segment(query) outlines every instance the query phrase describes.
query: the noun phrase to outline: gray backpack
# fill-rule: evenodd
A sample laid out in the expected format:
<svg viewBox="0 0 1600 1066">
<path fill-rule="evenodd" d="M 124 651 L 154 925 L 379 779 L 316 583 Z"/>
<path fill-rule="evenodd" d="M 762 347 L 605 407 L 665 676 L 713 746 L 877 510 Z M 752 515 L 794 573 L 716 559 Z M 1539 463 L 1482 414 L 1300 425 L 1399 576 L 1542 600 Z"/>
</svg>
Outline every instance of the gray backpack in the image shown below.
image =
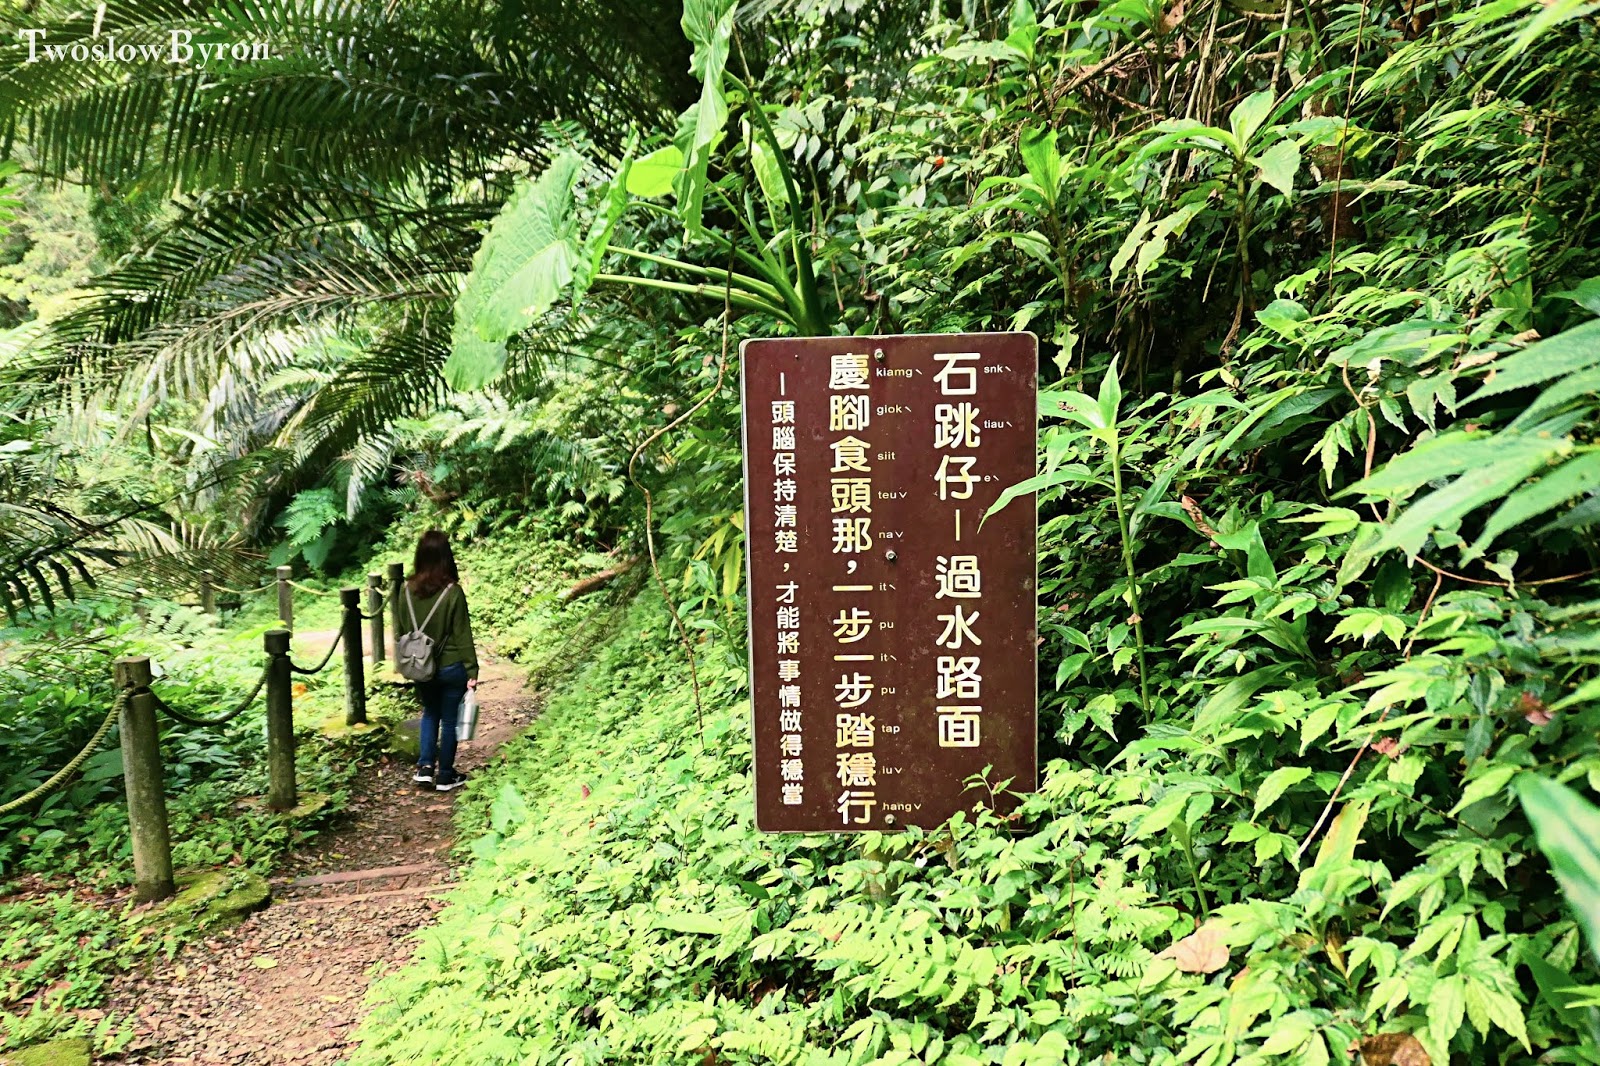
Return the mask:
<svg viewBox="0 0 1600 1066">
<path fill-rule="evenodd" d="M 409 587 L 404 590 L 413 630 L 399 636 L 396 641 L 397 667 L 399 673 L 409 680 L 419 682 L 433 680 L 437 669 L 435 659 L 435 641 L 425 633 L 424 629 L 453 587 L 453 582 L 443 590 L 423 621 L 418 624 Z"/>
</svg>

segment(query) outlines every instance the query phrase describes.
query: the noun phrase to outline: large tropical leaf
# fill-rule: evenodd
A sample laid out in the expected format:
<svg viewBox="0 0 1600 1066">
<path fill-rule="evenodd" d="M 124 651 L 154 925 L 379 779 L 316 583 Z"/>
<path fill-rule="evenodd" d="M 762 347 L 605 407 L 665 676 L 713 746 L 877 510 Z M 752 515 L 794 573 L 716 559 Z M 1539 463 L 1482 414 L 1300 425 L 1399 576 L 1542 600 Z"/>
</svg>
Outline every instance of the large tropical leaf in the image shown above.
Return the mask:
<svg viewBox="0 0 1600 1066">
<path fill-rule="evenodd" d="M 476 389 L 494 379 L 504 369 L 507 340 L 545 314 L 572 284 L 576 276 L 588 269 L 573 211 L 573 189 L 584 164 L 579 157 L 569 154 L 559 157 L 537 180 L 523 184 L 496 218 L 473 260 L 473 268 L 456 303 L 451 356 L 444 369 L 451 386 L 460 389 Z"/>
<path fill-rule="evenodd" d="M 681 22 L 684 34 L 694 45 L 691 70 L 700 80 L 700 97 L 694 107 L 684 114 L 680 122 L 677 144 L 686 161 L 678 179 L 677 192 L 687 237 L 699 237 L 703 231 L 703 203 L 709 179 L 708 172 L 711 153 L 722 136 L 728 116 L 724 77 L 734 22 L 735 0 L 685 0 Z"/>
</svg>

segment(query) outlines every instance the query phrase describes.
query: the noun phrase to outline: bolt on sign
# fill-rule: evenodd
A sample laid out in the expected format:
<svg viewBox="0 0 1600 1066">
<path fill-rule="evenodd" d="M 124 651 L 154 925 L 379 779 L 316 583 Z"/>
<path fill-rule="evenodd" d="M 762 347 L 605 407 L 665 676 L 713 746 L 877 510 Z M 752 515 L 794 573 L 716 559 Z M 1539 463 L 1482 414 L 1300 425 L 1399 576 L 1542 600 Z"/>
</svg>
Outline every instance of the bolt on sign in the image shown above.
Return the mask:
<svg viewBox="0 0 1600 1066">
<path fill-rule="evenodd" d="M 934 826 L 980 802 L 1004 808 L 1037 785 L 1036 666 L 1036 508 L 1030 493 L 984 520 L 1002 490 L 1035 475 L 1037 435 L 1037 339 L 1028 333 L 752 340 L 741 346 L 750 652 L 757 828 L 767 832 L 842 832 Z M 987 769 L 991 786 L 1010 780 L 1006 793 L 966 782 Z"/>
</svg>

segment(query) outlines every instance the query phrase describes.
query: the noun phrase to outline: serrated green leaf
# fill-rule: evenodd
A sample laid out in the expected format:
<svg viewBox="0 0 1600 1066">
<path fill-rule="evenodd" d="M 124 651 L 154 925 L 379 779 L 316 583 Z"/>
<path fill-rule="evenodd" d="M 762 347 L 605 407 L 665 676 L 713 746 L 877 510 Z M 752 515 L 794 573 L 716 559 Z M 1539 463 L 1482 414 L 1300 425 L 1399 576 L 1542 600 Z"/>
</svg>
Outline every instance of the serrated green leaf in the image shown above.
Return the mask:
<svg viewBox="0 0 1600 1066">
<path fill-rule="evenodd" d="M 1520 352 L 1496 361 L 1494 374 L 1469 399 L 1474 401 L 1554 379 L 1579 371 L 1587 370 L 1600 363 L 1600 319 L 1581 325 L 1534 344 Z"/>
<path fill-rule="evenodd" d="M 1589 494 L 1600 488 L 1600 452 L 1589 452 L 1575 457 L 1539 477 L 1537 481 L 1516 491 L 1506 498 L 1485 523 L 1482 533 L 1464 557 L 1468 559 L 1479 557 L 1500 534 L 1566 503 L 1576 497 Z"/>
<path fill-rule="evenodd" d="M 1311 776 L 1312 770 L 1307 767 L 1282 767 L 1275 770 L 1262 782 L 1257 791 L 1254 811 L 1258 815 L 1284 794 L 1287 789 Z"/>
<path fill-rule="evenodd" d="M 673 913 L 656 915 L 652 923 L 655 928 L 684 933 L 703 934 L 720 934 L 728 928 L 726 920 L 722 917 L 710 914 Z"/>
<path fill-rule="evenodd" d="M 1530 440 L 1507 447 L 1508 456 L 1462 474 L 1449 485 L 1420 498 L 1410 505 L 1385 530 L 1379 544 L 1379 550 L 1396 547 L 1413 556 L 1419 552 L 1427 538 L 1434 530 L 1451 525 L 1476 508 L 1506 495 L 1541 467 L 1562 446 L 1563 442 Z"/>
<path fill-rule="evenodd" d="M 1499 794 L 1517 773 L 1519 769 L 1512 765 L 1501 764 L 1493 766 L 1466 784 L 1461 797 L 1450 813 L 1456 814 L 1475 803 Z"/>
</svg>

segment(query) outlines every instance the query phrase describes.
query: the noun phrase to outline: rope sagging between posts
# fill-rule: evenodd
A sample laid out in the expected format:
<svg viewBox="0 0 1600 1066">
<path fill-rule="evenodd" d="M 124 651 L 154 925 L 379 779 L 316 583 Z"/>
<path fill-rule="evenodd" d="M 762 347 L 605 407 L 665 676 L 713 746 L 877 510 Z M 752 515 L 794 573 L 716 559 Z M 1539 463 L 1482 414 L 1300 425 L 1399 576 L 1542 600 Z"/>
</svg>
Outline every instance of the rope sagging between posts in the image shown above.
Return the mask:
<svg viewBox="0 0 1600 1066">
<path fill-rule="evenodd" d="M 208 719 L 191 716 L 177 710 L 171 706 L 152 690 L 152 696 L 157 707 L 172 718 L 190 725 L 204 727 L 217 726 L 227 723 L 241 714 L 252 705 L 266 684 L 270 667 L 270 660 L 262 671 L 254 687 L 241 703 L 228 713 L 219 717 Z"/>
<path fill-rule="evenodd" d="M 275 588 L 277 582 L 273 581 L 253 589 L 242 590 L 220 585 L 215 585 L 211 586 L 214 591 L 224 593 L 241 596 L 253 595 L 270 589 Z"/>
<path fill-rule="evenodd" d="M 343 639 L 344 634 L 342 628 L 321 663 L 317 667 L 308 669 L 297 665 L 290 661 L 290 668 L 292 672 L 304 675 L 313 675 L 319 673 L 328 665 Z"/>
<path fill-rule="evenodd" d="M 4 815 L 46 796 L 62 785 L 101 745 L 129 698 L 131 690 L 123 689 L 118 694 L 109 712 L 99 728 L 82 750 L 57 773 L 27 793 L 0 806 L 0 815 Z"/>
<path fill-rule="evenodd" d="M 337 590 L 323 590 L 304 585 L 293 580 L 289 580 L 285 583 L 293 588 L 306 593 L 320 596 L 333 595 L 337 594 Z"/>
</svg>

